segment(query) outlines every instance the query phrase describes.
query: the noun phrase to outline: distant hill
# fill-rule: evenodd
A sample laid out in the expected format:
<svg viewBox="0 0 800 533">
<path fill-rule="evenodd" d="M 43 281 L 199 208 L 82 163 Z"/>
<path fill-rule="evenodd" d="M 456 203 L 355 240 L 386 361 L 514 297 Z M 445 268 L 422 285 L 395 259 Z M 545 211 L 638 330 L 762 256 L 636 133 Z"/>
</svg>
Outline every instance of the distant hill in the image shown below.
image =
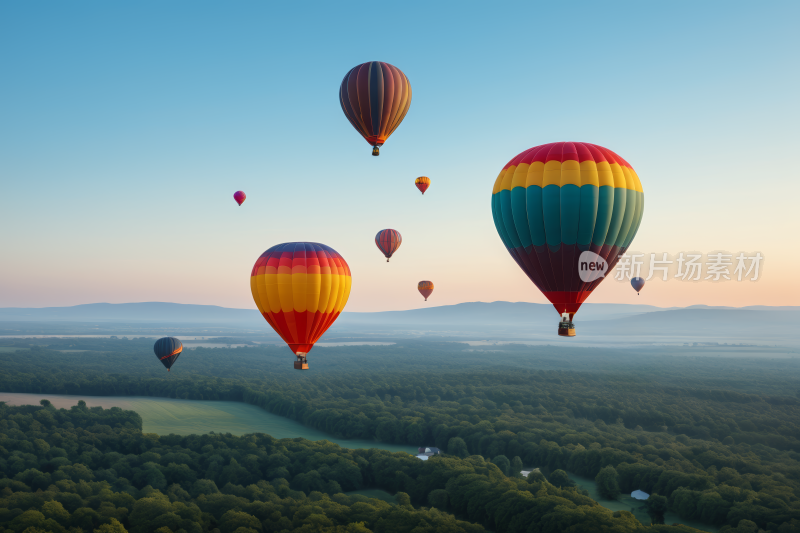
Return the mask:
<svg viewBox="0 0 800 533">
<path fill-rule="evenodd" d="M 67 307 L 35 308 L 0 308 L 0 335 L 64 334 L 151 334 L 214 335 L 253 334 L 271 338 L 277 338 L 256 310 L 157 302 L 118 304 L 97 303 Z M 632 342 L 633 336 L 645 343 L 648 338 L 692 340 L 696 338 L 718 340 L 737 338 L 785 343 L 800 340 L 800 307 L 778 307 L 756 306 L 741 308 L 698 306 L 665 309 L 647 305 L 609 304 L 584 304 L 575 319 L 580 339 L 617 339 L 621 342 Z M 433 336 L 463 338 L 521 339 L 535 337 L 551 339 L 554 335 L 559 315 L 551 305 L 521 302 L 472 302 L 454 305 L 426 307 L 412 310 L 368 313 L 344 312 L 327 336 L 369 337 L 410 336 Z"/>
<path fill-rule="evenodd" d="M 79 305 L 67 307 L 27 308 L 0 308 L 0 321 L 57 321 L 80 322 L 86 321 L 115 322 L 143 322 L 194 323 L 198 324 L 256 322 L 263 319 L 257 310 L 229 308 L 210 305 L 200 305 L 156 302 L 118 304 L 100 303 Z"/>
<path fill-rule="evenodd" d="M 28 308 L 0 308 L 0 321 L 59 321 L 80 322 L 84 321 L 153 323 L 157 322 L 209 324 L 216 323 L 260 323 L 263 319 L 256 309 L 242 309 L 205 305 L 182 304 L 161 302 L 143 302 L 116 304 L 102 303 L 88 304 L 66 307 Z M 409 324 L 450 323 L 457 324 L 465 322 L 487 324 L 519 323 L 545 317 L 551 320 L 557 315 L 552 305 L 521 302 L 471 302 L 453 305 L 426 307 L 412 310 L 366 313 L 344 312 L 340 320 L 357 323 L 390 323 Z M 585 320 L 607 319 L 663 310 L 655 306 L 619 304 L 585 304 L 581 309 L 581 317 Z"/>
<path fill-rule="evenodd" d="M 693 308 L 674 309 L 636 315 L 625 318 L 600 322 L 589 322 L 582 324 L 581 331 L 590 335 L 615 336 L 630 335 L 656 337 L 672 336 L 679 337 L 715 338 L 722 342 L 741 341 L 747 339 L 776 344 L 797 343 L 800 339 L 800 307 L 782 307 L 777 309 L 768 307 L 748 308 Z"/>
<path fill-rule="evenodd" d="M 558 314 L 552 305 L 522 302 L 499 302 L 473 302 L 444 306 L 437 306 L 412 310 L 366 313 L 343 313 L 343 317 L 348 323 L 371 324 L 410 324 L 429 325 L 438 324 L 465 325 L 469 324 L 506 326 L 530 323 L 534 321 L 546 321 L 550 323 L 558 320 Z M 604 320 L 664 310 L 662 308 L 646 305 L 610 304 L 584 304 L 580 310 L 581 320 Z"/>
</svg>

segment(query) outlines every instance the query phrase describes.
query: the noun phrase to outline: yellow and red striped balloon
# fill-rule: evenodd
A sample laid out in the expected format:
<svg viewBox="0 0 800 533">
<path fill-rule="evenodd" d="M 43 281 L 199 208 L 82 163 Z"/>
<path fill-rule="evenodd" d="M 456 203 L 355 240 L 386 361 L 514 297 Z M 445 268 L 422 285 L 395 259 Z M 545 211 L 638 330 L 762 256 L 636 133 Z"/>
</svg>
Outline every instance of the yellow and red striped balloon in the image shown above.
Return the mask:
<svg viewBox="0 0 800 533">
<path fill-rule="evenodd" d="M 339 253 L 324 244 L 305 242 L 294 242 L 276 245 L 264 252 L 255 263 L 250 278 L 252 295 L 259 310 L 265 319 L 289 346 L 298 359 L 304 363 L 306 355 L 319 339 L 338 317 L 346 305 L 351 290 L 351 273 L 348 265 Z"/>
</svg>

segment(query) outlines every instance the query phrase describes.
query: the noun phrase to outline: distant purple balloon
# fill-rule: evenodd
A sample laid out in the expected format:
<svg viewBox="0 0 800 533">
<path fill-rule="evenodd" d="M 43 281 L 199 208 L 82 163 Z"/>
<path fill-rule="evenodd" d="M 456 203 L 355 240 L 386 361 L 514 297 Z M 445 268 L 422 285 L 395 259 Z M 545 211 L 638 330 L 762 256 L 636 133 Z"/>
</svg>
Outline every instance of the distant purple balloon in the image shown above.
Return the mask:
<svg viewBox="0 0 800 533">
<path fill-rule="evenodd" d="M 233 196 L 238 205 L 241 206 L 244 201 L 245 201 L 246 197 L 245 193 L 242 191 L 236 191 Z"/>
<path fill-rule="evenodd" d="M 635 277 L 631 279 L 631 286 L 636 290 L 638 294 L 645 284 L 645 280 L 643 278 L 639 277 Z"/>
</svg>

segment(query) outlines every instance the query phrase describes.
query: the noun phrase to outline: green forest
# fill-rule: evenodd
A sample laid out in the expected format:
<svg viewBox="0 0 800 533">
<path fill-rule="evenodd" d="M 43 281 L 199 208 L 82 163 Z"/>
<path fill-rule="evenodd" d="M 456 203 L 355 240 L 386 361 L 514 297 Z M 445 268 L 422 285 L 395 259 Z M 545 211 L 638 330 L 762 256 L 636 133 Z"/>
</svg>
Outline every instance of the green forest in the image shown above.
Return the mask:
<svg viewBox="0 0 800 533">
<path fill-rule="evenodd" d="M 239 437 L 213 434 L 185 437 L 144 434 L 137 414 L 119 409 L 88 408 L 82 402 L 69 410 L 52 408 L 45 400 L 42 406 L 0 407 L 2 467 L 7 476 L 0 481 L 0 520 L 5 530 L 22 533 L 96 531 L 100 532 L 165 533 L 248 533 L 268 531 L 329 532 L 478 532 L 487 529 L 512 532 L 611 531 L 692 531 L 688 528 L 666 526 L 644 527 L 629 512 L 610 512 L 571 487 L 559 488 L 541 478 L 524 479 L 506 476 L 497 465 L 480 457 L 436 457 L 423 462 L 407 454 L 373 450 L 347 450 L 326 441 L 313 442 L 302 439 L 277 440 L 262 434 Z M 367 485 L 395 493 L 396 504 L 343 493 Z"/>
<path fill-rule="evenodd" d="M 326 442 L 275 441 L 267 436 L 143 437 L 134 415 L 111 410 L 117 421 L 80 426 L 74 416 L 113 416 L 96 409 L 5 408 L 19 428 L 1 429 L 4 439 L 31 441 L 26 445 L 1 443 L 12 454 L 27 454 L 28 464 L 6 462 L 2 467 L 10 490 L 52 492 L 59 469 L 47 454 L 36 458 L 32 428 L 40 412 L 52 413 L 57 430 L 36 426 L 36 432 L 66 436 L 63 427 L 107 426 L 116 437 L 95 447 L 100 455 L 118 453 L 131 458 L 126 469 L 95 459 L 39 436 L 48 446 L 68 450 L 66 458 L 93 471 L 115 471 L 85 483 L 109 483 L 107 490 L 139 499 L 153 497 L 199 507 L 203 528 L 227 531 L 223 514 L 205 510 L 195 484 L 210 479 L 223 495 L 248 499 L 259 491 L 270 492 L 266 501 L 318 502 L 329 522 L 311 525 L 309 531 L 330 530 L 360 521 L 367 530 L 383 531 L 380 518 L 334 519 L 329 506 L 355 507 L 361 504 L 340 493 L 362 487 L 379 488 L 398 495 L 398 502 L 385 512 L 408 512 L 416 524 L 396 531 L 484 528 L 494 531 L 615 531 L 660 530 L 665 510 L 720 528 L 720 532 L 800 532 L 800 384 L 797 359 L 726 357 L 725 350 L 713 347 L 698 356 L 698 348 L 656 349 L 641 353 L 626 350 L 511 346 L 478 350 L 458 343 L 400 342 L 391 346 L 317 348 L 308 356 L 314 372 L 292 372 L 290 353 L 284 348 L 259 346 L 186 349 L 169 375 L 152 355 L 152 339 L 17 340 L 0 347 L 0 391 L 98 395 L 130 395 L 243 401 L 339 437 L 372 439 L 389 443 L 439 446 L 447 455 L 424 462 L 406 455 L 373 450 L 345 450 Z M 606 497 L 639 489 L 652 495 L 646 504 L 655 525 L 642 525 L 629 513 L 608 511 L 571 486 L 564 471 L 595 479 Z M 252 477 L 245 479 L 226 478 L 210 467 L 208 443 L 216 450 L 218 441 L 231 450 L 249 446 L 249 439 L 270 458 L 274 446 L 290 459 L 278 476 L 269 462 L 246 462 L 246 455 L 220 455 L 218 469 L 231 471 L 232 460 Z M 164 450 L 181 448 L 191 462 L 182 462 L 195 478 L 169 477 L 170 461 L 142 458 L 151 448 L 119 448 L 130 439 Z M 358 465 L 361 479 L 330 475 L 330 468 L 290 458 L 302 448 L 307 456 L 332 455 Z M 264 516 L 248 512 L 261 522 L 259 532 L 306 527 L 301 522 L 266 522 Z M 130 515 L 116 521 L 132 532 L 135 503 L 125 503 Z M 528 480 L 516 477 L 521 465 L 542 469 Z M 24 415 L 32 421 L 25 425 L 12 417 Z M 186 526 L 164 523 L 174 533 Z M 150 475 L 140 473 L 145 464 L 152 464 Z M 7 517 L 0 522 L 11 525 L 18 517 Z M 107 520 L 91 527 L 113 527 Z M 152 451 L 163 458 L 174 452 Z M 176 483 L 186 496 L 176 497 Z M 61 527 L 83 527 L 66 521 Z M 30 510 L 23 504 L 9 509 Z M 308 451 L 320 445 L 327 451 Z"/>
</svg>

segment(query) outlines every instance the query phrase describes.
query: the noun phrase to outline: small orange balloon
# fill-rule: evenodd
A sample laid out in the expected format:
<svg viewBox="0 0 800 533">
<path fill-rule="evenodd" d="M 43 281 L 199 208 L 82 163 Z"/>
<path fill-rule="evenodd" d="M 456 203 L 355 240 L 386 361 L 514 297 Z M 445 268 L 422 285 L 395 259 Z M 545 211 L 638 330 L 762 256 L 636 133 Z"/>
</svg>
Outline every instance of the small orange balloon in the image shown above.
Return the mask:
<svg viewBox="0 0 800 533">
<path fill-rule="evenodd" d="M 421 192 L 424 196 L 424 194 L 430 185 L 431 181 L 428 177 L 423 176 L 419 177 L 415 180 L 415 185 Z"/>
<path fill-rule="evenodd" d="M 434 288 L 434 284 L 430 281 L 420 281 L 418 284 L 418 289 L 427 302 L 427 298 L 432 294 Z"/>
</svg>

